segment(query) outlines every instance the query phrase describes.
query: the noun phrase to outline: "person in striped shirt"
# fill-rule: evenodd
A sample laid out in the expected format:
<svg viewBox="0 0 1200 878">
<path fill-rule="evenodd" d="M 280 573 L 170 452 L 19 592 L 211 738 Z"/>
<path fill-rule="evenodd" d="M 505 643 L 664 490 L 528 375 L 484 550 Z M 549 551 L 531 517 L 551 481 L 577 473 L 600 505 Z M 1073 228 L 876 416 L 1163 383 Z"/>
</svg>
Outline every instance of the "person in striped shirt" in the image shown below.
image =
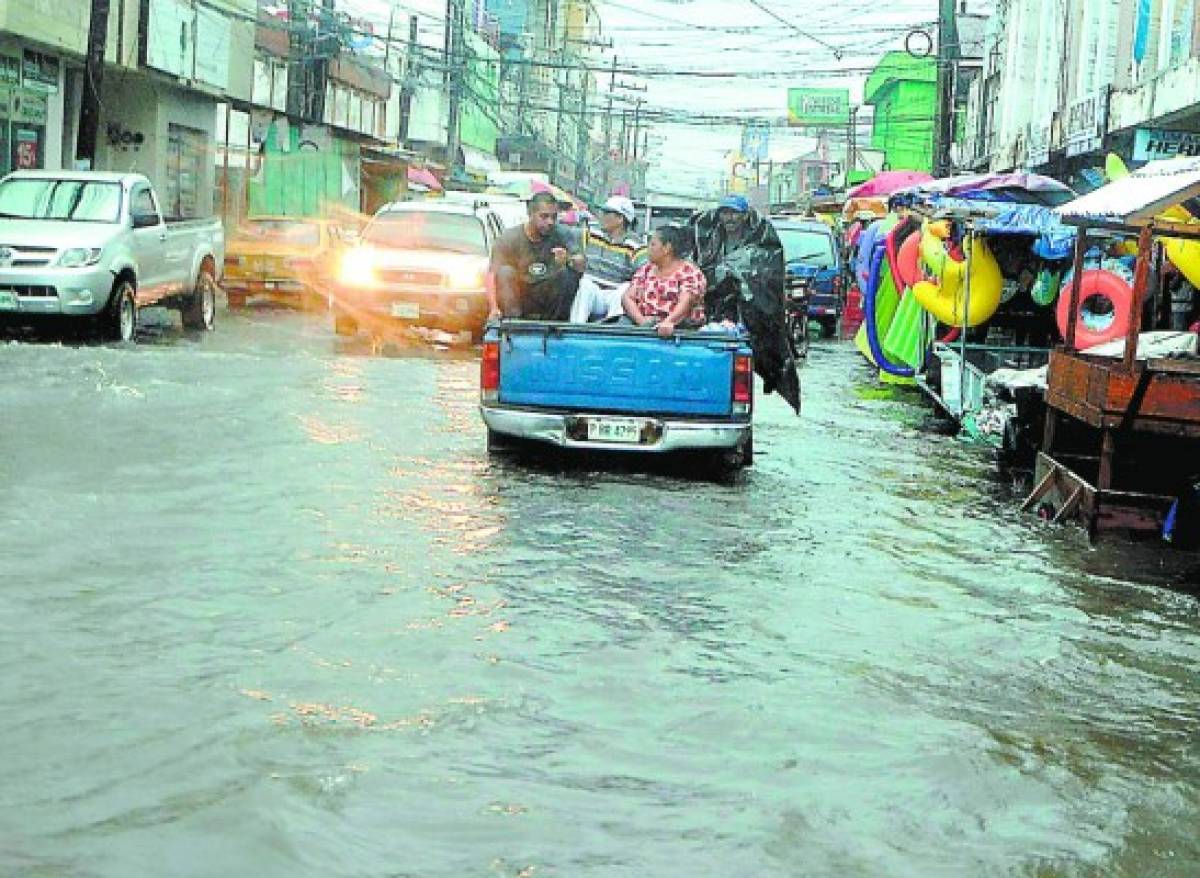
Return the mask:
<svg viewBox="0 0 1200 878">
<path fill-rule="evenodd" d="M 648 261 L 644 240 L 632 231 L 636 211 L 633 202 L 625 196 L 612 196 L 599 211 L 601 228 L 597 230 L 585 227 L 580 236 L 579 249 L 586 258 L 585 272 L 574 301 L 570 317 L 572 322 L 581 323 L 619 317 L 623 314 L 622 299 L 634 272 Z"/>
</svg>

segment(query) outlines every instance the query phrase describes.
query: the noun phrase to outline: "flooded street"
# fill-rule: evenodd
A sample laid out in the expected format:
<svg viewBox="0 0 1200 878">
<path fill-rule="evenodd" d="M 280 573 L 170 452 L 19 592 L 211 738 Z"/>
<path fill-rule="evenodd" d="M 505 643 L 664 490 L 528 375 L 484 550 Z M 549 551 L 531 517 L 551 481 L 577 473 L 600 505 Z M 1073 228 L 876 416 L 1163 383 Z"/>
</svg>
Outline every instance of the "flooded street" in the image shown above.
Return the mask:
<svg viewBox="0 0 1200 878">
<path fill-rule="evenodd" d="M 164 314 L 137 347 L 3 343 L 0 446 L 0 741 L 8 771 L 0 798 L 0 872 L 6 875 L 640 876 L 1196 875 L 1200 870 L 1200 606 L 1184 585 L 1197 579 L 1200 559 L 1114 540 L 1092 550 L 1081 533 L 1025 518 L 985 452 L 935 432 L 930 411 L 914 397 L 882 398 L 850 345 L 813 345 L 800 420 L 775 397 L 758 399 L 756 466 L 730 485 L 698 481 L 682 473 L 488 460 L 477 405 L 477 354 L 368 350 L 338 343 L 323 318 L 268 309 L 219 315 L 216 334 L 189 336 Z"/>
</svg>

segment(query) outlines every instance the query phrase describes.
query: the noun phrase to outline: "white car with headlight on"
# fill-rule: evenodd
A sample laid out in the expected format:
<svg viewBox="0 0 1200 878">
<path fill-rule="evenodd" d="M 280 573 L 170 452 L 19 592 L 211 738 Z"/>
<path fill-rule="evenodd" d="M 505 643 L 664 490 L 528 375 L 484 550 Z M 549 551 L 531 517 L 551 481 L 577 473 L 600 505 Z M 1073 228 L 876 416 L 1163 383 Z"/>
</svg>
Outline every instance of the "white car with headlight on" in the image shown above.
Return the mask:
<svg viewBox="0 0 1200 878">
<path fill-rule="evenodd" d="M 491 284 L 490 253 L 495 240 L 503 233 L 503 225 L 496 212 L 486 205 L 424 201 L 391 203 L 381 208 L 364 228 L 358 244 L 344 253 L 330 293 L 336 333 L 353 336 L 361 327 L 377 332 L 398 324 L 424 327 L 481 337 L 488 312 L 488 291 Z"/>
</svg>

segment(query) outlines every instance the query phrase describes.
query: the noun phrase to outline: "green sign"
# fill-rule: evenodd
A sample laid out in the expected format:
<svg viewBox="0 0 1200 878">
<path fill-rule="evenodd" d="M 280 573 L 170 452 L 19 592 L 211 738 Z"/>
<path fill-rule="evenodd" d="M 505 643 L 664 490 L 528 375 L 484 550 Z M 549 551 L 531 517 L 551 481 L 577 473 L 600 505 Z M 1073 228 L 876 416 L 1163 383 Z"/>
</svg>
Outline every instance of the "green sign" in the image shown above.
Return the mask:
<svg viewBox="0 0 1200 878">
<path fill-rule="evenodd" d="M 789 125 L 835 125 L 844 126 L 849 124 L 849 109 L 850 101 L 848 89 L 827 89 L 793 88 L 788 90 L 788 117 Z"/>
</svg>

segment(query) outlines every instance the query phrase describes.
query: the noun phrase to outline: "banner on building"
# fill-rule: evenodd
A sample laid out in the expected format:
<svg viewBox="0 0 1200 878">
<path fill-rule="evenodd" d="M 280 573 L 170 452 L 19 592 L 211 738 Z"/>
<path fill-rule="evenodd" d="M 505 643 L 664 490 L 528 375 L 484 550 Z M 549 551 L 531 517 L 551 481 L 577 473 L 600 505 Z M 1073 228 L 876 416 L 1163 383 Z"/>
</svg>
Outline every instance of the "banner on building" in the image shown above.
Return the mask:
<svg viewBox="0 0 1200 878">
<path fill-rule="evenodd" d="M 770 129 L 768 125 L 761 123 L 754 123 L 746 127 L 743 131 L 741 153 L 748 161 L 764 161 L 768 159 L 770 140 Z"/>
<path fill-rule="evenodd" d="M 1107 130 L 1108 122 L 1108 109 L 1110 88 L 1106 86 L 1070 104 L 1067 109 L 1065 137 L 1066 155 L 1071 157 L 1101 150 Z"/>
<path fill-rule="evenodd" d="M 1196 132 L 1141 128 L 1136 130 L 1133 157 L 1134 161 L 1149 161 L 1182 157 L 1200 157 L 1200 133 Z"/>
<path fill-rule="evenodd" d="M 793 126 L 808 125 L 831 125 L 844 126 L 849 124 L 850 100 L 848 89 L 836 89 L 790 88 L 788 92 L 788 123 Z"/>
<path fill-rule="evenodd" d="M 1031 124 L 1027 132 L 1026 167 L 1037 168 L 1049 163 L 1050 159 L 1053 133 L 1052 121 L 1047 119 L 1042 122 Z"/>
</svg>

